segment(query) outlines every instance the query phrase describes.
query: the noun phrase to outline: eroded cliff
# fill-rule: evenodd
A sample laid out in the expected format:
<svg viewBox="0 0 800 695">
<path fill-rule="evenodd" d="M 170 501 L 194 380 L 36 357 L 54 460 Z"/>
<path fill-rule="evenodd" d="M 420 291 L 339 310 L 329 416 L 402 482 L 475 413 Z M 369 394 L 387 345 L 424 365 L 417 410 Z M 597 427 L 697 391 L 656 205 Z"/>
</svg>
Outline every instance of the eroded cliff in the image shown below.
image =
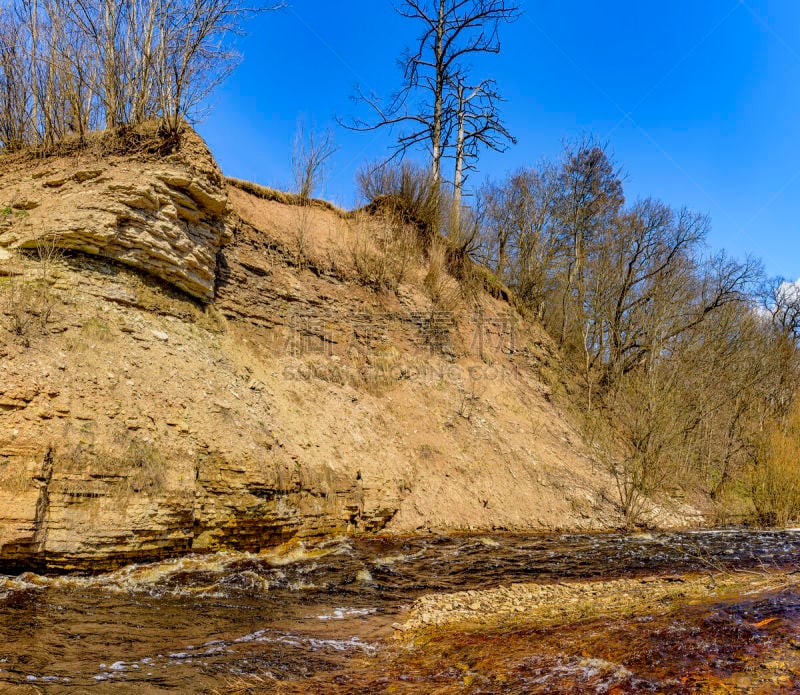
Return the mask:
<svg viewBox="0 0 800 695">
<path fill-rule="evenodd" d="M 230 231 L 226 224 L 227 193 L 223 177 L 206 146 L 195 133 L 188 133 L 179 152 L 161 157 L 145 148 L 137 155 L 105 154 L 100 146 L 69 157 L 6 157 L 0 176 L 0 198 L 3 208 L 0 218 L 0 247 L 15 249 L 35 249 L 48 239 L 56 242 L 58 247 L 115 260 L 164 280 L 194 297 L 209 302 L 213 297 L 217 254 L 223 244 L 230 240 Z"/>
<path fill-rule="evenodd" d="M 293 537 L 350 532 L 491 529 L 602 529 L 617 524 L 612 481 L 595 462 L 569 418 L 554 403 L 550 391 L 559 361 L 542 330 L 478 288 L 467 292 L 440 269 L 433 278 L 431 261 L 409 250 L 395 290 L 379 289 L 364 274 L 364 260 L 387 262 L 382 221 L 323 207 L 297 207 L 263 199 L 226 184 L 203 143 L 193 135 L 181 153 L 165 158 L 150 154 L 9 160 L 0 177 L 0 434 L 0 566 L 92 570 L 184 552 L 233 548 L 257 551 Z M 692 510 L 678 506 L 675 513 L 654 508 L 654 518 L 673 525 L 686 522 Z"/>
</svg>

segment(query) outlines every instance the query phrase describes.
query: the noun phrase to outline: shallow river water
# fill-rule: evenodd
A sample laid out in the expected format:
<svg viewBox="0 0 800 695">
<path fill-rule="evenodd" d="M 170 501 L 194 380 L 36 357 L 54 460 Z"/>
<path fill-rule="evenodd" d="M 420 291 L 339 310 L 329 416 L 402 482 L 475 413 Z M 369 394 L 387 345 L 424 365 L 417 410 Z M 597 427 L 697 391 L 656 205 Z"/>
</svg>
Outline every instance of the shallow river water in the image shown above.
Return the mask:
<svg viewBox="0 0 800 695">
<path fill-rule="evenodd" d="M 499 535 L 361 539 L 341 538 L 294 544 L 260 554 L 226 553 L 131 566 L 99 576 L 0 576 L 0 692 L 88 693 L 239 692 L 256 681 L 267 692 L 487 692 L 600 692 L 720 692 L 707 685 L 719 676 L 738 672 L 774 642 L 787 643 L 800 633 L 800 596 L 790 590 L 719 604 L 690 607 L 678 616 L 596 620 L 573 626 L 455 635 L 410 654 L 394 645 L 392 624 L 401 621 L 413 600 L 423 594 L 489 588 L 510 583 L 670 574 L 685 570 L 754 569 L 800 566 L 800 531 L 760 532 L 738 530 L 656 535 Z M 800 692 L 790 673 L 762 692 Z M 745 690 L 752 686 L 744 675 L 739 681 Z"/>
</svg>

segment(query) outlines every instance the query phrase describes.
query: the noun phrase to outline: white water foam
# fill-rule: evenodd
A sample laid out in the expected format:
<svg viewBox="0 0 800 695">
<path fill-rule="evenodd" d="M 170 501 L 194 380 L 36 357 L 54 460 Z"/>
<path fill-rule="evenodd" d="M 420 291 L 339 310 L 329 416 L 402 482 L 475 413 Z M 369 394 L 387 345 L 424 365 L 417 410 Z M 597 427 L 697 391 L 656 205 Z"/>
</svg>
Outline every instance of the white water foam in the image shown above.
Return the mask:
<svg viewBox="0 0 800 695">
<path fill-rule="evenodd" d="M 352 617 L 356 617 L 368 615 L 376 613 L 378 609 L 376 608 L 363 608 L 337 607 L 329 614 L 325 614 L 317 615 L 316 618 L 323 621 L 332 620 L 341 620 Z"/>
<path fill-rule="evenodd" d="M 233 643 L 278 643 L 298 648 L 310 648 L 314 650 L 334 649 L 341 652 L 345 651 L 356 650 L 373 653 L 379 649 L 378 645 L 365 642 L 357 637 L 352 637 L 348 639 L 325 639 L 272 631 L 264 629 L 236 638 Z"/>
</svg>

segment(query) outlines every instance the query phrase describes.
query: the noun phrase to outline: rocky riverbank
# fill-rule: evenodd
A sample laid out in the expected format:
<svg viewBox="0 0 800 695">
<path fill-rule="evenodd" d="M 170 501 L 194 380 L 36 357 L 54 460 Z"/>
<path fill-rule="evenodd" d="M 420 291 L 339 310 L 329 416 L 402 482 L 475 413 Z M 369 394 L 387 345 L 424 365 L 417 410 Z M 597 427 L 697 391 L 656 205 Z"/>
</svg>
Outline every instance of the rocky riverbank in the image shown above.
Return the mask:
<svg viewBox="0 0 800 695">
<path fill-rule="evenodd" d="M 583 582 L 562 582 L 551 584 L 518 584 L 481 591 L 472 591 L 424 596 L 414 603 L 405 621 L 395 625 L 398 638 L 409 641 L 428 630 L 445 627 L 463 629 L 519 626 L 527 624 L 555 626 L 604 617 L 619 617 L 669 612 L 689 603 L 721 601 L 746 593 L 761 593 L 800 586 L 800 576 L 794 572 L 768 571 L 716 572 L 710 573 Z"/>
<path fill-rule="evenodd" d="M 740 571 L 552 584 L 520 584 L 488 590 L 425 596 L 415 602 L 404 622 L 395 625 L 397 641 L 404 646 L 394 654 L 389 670 L 395 674 L 414 673 L 415 680 L 432 679 L 431 691 L 468 693 L 492 691 L 538 693 L 607 692 L 734 693 L 794 693 L 800 689 L 800 630 L 796 608 L 800 587 L 800 577 L 794 570 Z M 448 691 L 444 679 L 448 661 L 452 691 Z"/>
</svg>

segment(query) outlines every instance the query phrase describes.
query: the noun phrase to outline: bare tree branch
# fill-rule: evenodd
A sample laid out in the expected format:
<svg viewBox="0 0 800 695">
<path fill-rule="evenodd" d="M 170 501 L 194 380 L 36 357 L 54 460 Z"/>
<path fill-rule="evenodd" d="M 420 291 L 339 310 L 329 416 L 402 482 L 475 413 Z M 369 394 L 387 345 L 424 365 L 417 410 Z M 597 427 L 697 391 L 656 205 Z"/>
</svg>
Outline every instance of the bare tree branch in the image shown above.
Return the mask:
<svg viewBox="0 0 800 695">
<path fill-rule="evenodd" d="M 184 120 L 196 117 L 205 98 L 234 67 L 237 57 L 230 47 L 230 38 L 238 33 L 243 19 L 253 12 L 280 8 L 282 3 L 252 10 L 237 0 L 14 0 L 0 10 L 0 80 L 0 147 L 44 143 L 50 145 L 74 133 L 83 138 L 90 129 L 140 123 L 149 119 L 159 119 L 167 133 L 177 134 Z"/>
<path fill-rule="evenodd" d="M 455 158 L 457 172 L 454 178 L 463 182 L 463 174 L 472 168 L 480 144 L 499 150 L 510 138 L 497 117 L 496 107 L 499 101 L 494 85 L 479 81 L 474 85 L 484 84 L 477 94 L 460 104 L 455 91 L 460 83 L 466 90 L 468 66 L 465 61 L 473 54 L 494 54 L 500 51 L 499 24 L 515 21 L 520 15 L 519 5 L 507 0 L 403 0 L 396 12 L 422 27 L 413 50 L 407 51 L 401 61 L 403 85 L 385 104 L 375 96 L 357 92 L 356 100 L 366 106 L 371 115 L 370 119 L 338 120 L 342 125 L 356 131 L 371 131 L 383 128 L 400 129 L 392 157 L 401 157 L 410 149 L 422 146 L 428 150 L 433 181 L 443 181 L 442 163 L 445 158 Z M 460 154 L 449 155 L 450 151 L 458 148 L 455 138 L 460 117 L 464 128 Z"/>
</svg>

